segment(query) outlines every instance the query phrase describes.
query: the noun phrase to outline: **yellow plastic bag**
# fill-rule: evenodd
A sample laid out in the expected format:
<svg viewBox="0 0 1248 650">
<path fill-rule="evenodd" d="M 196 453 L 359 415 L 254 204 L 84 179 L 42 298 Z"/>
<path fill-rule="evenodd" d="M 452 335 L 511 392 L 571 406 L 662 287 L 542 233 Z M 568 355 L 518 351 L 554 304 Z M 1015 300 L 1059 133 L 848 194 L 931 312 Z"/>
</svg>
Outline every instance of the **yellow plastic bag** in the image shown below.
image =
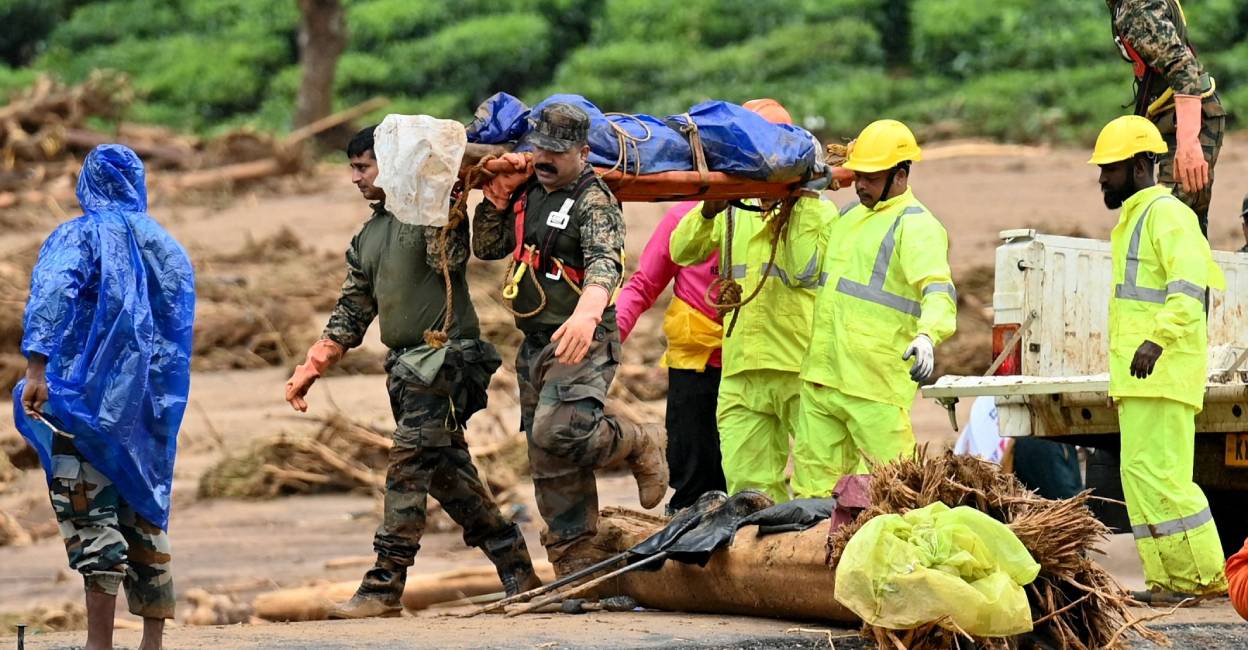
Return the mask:
<svg viewBox="0 0 1248 650">
<path fill-rule="evenodd" d="M 951 629 L 950 621 L 965 632 L 982 637 L 1009 636 L 1032 630 L 1032 617 L 1024 587 L 1035 579 L 1040 569 L 1025 547 L 1005 525 L 970 507 L 950 508 L 941 502 L 901 515 L 881 515 L 868 522 L 848 543 L 836 570 L 835 599 L 872 625 L 893 629 L 909 629 L 937 621 Z"/>
</svg>

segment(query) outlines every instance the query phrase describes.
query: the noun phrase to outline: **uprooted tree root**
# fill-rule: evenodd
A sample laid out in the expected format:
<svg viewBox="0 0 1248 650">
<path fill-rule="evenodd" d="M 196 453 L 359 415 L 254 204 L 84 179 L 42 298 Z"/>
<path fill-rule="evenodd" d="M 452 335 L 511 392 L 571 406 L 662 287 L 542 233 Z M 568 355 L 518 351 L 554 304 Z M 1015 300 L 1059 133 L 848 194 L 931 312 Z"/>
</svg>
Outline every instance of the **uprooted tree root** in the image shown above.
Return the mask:
<svg viewBox="0 0 1248 650">
<path fill-rule="evenodd" d="M 1127 611 L 1131 600 L 1111 575 L 1088 557 L 1110 532 L 1087 508 L 1088 493 L 1066 500 L 1048 500 L 1025 488 L 1014 476 L 985 461 L 948 452 L 929 458 L 922 448 L 917 457 L 872 467 L 871 506 L 852 522 L 832 532 L 828 540 L 828 563 L 835 567 L 849 540 L 868 520 L 883 514 L 901 514 L 939 501 L 951 506 L 971 506 L 1008 525 L 1041 566 L 1039 577 L 1026 587 L 1036 629 L 1027 637 L 979 638 L 934 622 L 912 630 L 892 630 L 864 624 L 863 635 L 876 641 L 880 648 L 907 648 L 913 650 L 966 647 L 1011 649 L 1029 646 L 1031 640 L 1064 650 L 1087 650 L 1122 647 L 1128 631 L 1153 642 L 1164 643 L 1166 637 L 1149 628 Z"/>
</svg>

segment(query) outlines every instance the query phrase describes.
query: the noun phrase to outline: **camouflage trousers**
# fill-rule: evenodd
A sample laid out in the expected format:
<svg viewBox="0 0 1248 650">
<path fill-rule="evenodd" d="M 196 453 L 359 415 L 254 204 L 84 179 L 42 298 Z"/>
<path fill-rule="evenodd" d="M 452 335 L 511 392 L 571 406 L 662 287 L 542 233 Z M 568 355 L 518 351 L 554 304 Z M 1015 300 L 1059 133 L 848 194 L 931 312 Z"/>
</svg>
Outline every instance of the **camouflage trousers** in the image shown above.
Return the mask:
<svg viewBox="0 0 1248 650">
<path fill-rule="evenodd" d="M 1174 110 L 1169 110 L 1152 118 L 1166 143 L 1168 152 L 1158 158 L 1158 182 L 1172 189 L 1174 196 L 1182 201 L 1196 213 L 1203 233 L 1208 237 L 1208 215 L 1214 179 L 1214 171 L 1222 144 L 1225 125 L 1225 112 L 1216 94 L 1202 102 L 1202 125 L 1199 137 L 1205 159 L 1209 168 L 1209 182 L 1201 192 L 1189 193 L 1182 189 L 1175 176 L 1175 157 L 1177 134 L 1177 124 Z"/>
<path fill-rule="evenodd" d="M 584 359 L 579 363 L 568 365 L 559 362 L 554 355 L 557 345 L 550 342 L 551 332 L 532 332 L 527 334 L 519 349 L 516 364 L 522 412 L 522 429 L 527 433 L 529 456 L 538 507 L 547 526 L 541 538 L 553 562 L 577 543 L 592 536 L 597 531 L 598 501 L 594 470 L 617 461 L 628 451 L 618 419 L 603 413 L 606 397 L 620 360 L 620 340 L 613 310 L 608 310 L 594 334 L 594 339 Z"/>
<path fill-rule="evenodd" d="M 145 618 L 173 619 L 175 609 L 175 599 L 172 582 L 170 544 L 167 533 L 138 514 L 122 499 L 115 485 L 81 455 L 68 436 L 54 435 L 52 462 L 51 501 L 66 548 L 71 568 L 83 575 L 86 590 L 115 596 L 123 583 L 130 613 Z"/>
<path fill-rule="evenodd" d="M 432 381 L 426 382 L 415 376 L 399 351 L 393 351 L 387 359 L 388 391 L 396 425 L 387 468 L 383 518 L 374 538 L 374 548 L 379 558 L 378 566 L 367 573 L 359 592 L 398 597 L 401 592 L 406 568 L 412 565 L 425 530 L 428 497 L 432 495 L 462 528 L 465 544 L 483 548 L 489 557 L 524 544 L 519 529 L 504 517 L 473 463 L 463 432 L 470 417 L 486 406 L 488 384 L 500 361 L 496 350 L 485 341 L 467 340 L 448 344 L 445 358 Z"/>
</svg>

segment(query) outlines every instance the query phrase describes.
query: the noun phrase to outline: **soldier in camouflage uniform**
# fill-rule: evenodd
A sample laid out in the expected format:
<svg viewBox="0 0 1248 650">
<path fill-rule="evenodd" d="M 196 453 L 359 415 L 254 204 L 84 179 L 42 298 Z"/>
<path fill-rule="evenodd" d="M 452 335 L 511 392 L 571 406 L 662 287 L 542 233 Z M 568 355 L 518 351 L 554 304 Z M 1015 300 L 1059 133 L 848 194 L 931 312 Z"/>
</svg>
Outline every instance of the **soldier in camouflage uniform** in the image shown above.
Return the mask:
<svg viewBox="0 0 1248 650">
<path fill-rule="evenodd" d="M 668 477 L 661 426 L 632 423 L 604 413 L 605 398 L 620 360 L 620 341 L 612 295 L 622 280 L 623 219 L 618 203 L 587 163 L 589 118 L 583 109 L 555 102 L 541 112 L 528 139 L 536 148 L 533 158 L 534 177 L 512 192 L 486 192 L 487 199 L 478 206 L 473 222 L 473 252 L 483 260 L 512 259 L 507 291 L 518 327 L 525 335 L 516 363 L 522 411 L 538 505 L 547 526 L 541 538 L 558 575 L 565 575 L 587 564 L 584 552 L 597 527 L 598 505 L 594 470 L 625 459 L 637 479 L 642 507 L 654 508 L 666 493 Z"/>
<path fill-rule="evenodd" d="M 1174 195 L 1194 210 L 1207 237 L 1208 215 L 1215 167 L 1223 139 L 1225 112 L 1216 93 L 1216 83 L 1203 68 L 1188 40 L 1187 26 L 1179 0 L 1106 0 L 1110 10 L 1115 39 L 1124 58 L 1133 63 L 1136 80 L 1135 113 L 1151 120 L 1159 127 L 1169 151 L 1159 158 L 1158 181 L 1174 190 Z"/>
<path fill-rule="evenodd" d="M 330 610 L 331 619 L 398 615 L 407 570 L 413 563 L 425 528 L 428 496 L 432 495 L 463 529 L 464 543 L 480 548 L 495 565 L 508 595 L 539 586 L 520 528 L 504 518 L 472 462 L 464 434 L 467 419 L 486 406 L 488 383 L 502 361 L 493 346 L 481 339 L 477 317 L 470 299 L 466 275 L 469 231 L 467 221 L 445 237 L 445 255 L 450 268 L 454 313 L 450 315 L 449 343 L 436 349 L 425 342 L 424 331 L 437 329 L 447 317 L 440 228 L 403 224 L 384 208 L 385 192 L 373 184 L 378 171 L 373 149 L 373 126 L 358 133 L 347 148 L 355 183 L 374 211 L 347 251 L 347 276 L 325 331 L 287 385 L 286 399 L 299 411 L 307 410 L 305 396 L 312 383 L 349 349 L 360 345 L 373 318 L 380 319 L 381 339 L 390 349 L 386 362 L 388 392 L 396 425 L 386 478 L 383 519 L 374 537 L 377 564 L 367 572 L 353 599 Z"/>
</svg>

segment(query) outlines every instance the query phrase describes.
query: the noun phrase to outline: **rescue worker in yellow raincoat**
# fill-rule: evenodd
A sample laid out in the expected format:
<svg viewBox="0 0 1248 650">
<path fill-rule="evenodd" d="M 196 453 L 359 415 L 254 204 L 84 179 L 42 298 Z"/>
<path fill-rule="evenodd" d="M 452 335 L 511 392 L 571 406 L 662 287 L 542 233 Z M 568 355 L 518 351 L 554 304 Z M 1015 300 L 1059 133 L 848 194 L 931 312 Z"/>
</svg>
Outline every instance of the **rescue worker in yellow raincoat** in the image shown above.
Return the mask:
<svg viewBox="0 0 1248 650">
<path fill-rule="evenodd" d="M 852 145 L 844 167 L 855 172 L 855 189 L 860 202 L 846 206 L 828 227 L 810 346 L 801 370 L 801 413 L 795 441 L 793 489 L 796 497 L 828 497 L 842 475 L 866 471 L 865 460 L 884 462 L 914 452 L 915 442 L 909 415 L 918 385 L 933 373 L 935 347 L 954 333 L 956 326 L 956 294 L 948 262 L 948 236 L 943 226 L 914 195 L 908 184 L 911 163 L 921 161 L 921 152 L 911 131 L 898 120 L 879 120 L 867 126 Z"/>
<path fill-rule="evenodd" d="M 766 273 L 769 277 L 756 297 L 740 309 L 732 326 L 732 315 L 725 315 L 725 331 L 732 328 L 722 345 L 722 376 L 718 397 L 717 414 L 723 470 L 729 494 L 748 489 L 761 490 L 780 503 L 790 498 L 785 472 L 790 452 L 790 437 L 796 426 L 800 381 L 798 373 L 808 345 L 825 225 L 837 213 L 832 202 L 813 196 L 799 198 L 792 209 L 785 235 L 779 240 L 774 262 L 770 267 L 774 215 L 730 208 L 726 202 L 705 202 L 686 214 L 673 232 L 670 242 L 671 260 L 682 266 L 696 265 L 720 250 L 720 264 L 730 263 L 731 276 L 740 284 L 743 296 L 751 295 Z M 792 123 L 788 113 L 776 100 L 760 99 L 742 105 L 774 123 Z M 729 221 L 733 225 L 731 234 L 726 233 Z"/>
<path fill-rule="evenodd" d="M 1111 234 L 1114 290 L 1109 307 L 1110 393 L 1117 405 L 1121 434 L 1121 477 L 1130 521 L 1149 591 L 1136 594 L 1137 599 L 1154 602 L 1223 593 L 1227 588 L 1218 533 L 1203 492 L 1193 481 L 1195 417 L 1202 407 L 1207 374 L 1207 337 L 1205 303 L 1208 287 L 1223 288 L 1225 283 L 1190 207 L 1173 196 L 1171 189 L 1156 183 L 1155 163 L 1168 149 L 1157 127 L 1147 119 L 1132 115 L 1114 119 L 1100 132 L 1089 164 L 1100 165 L 1100 183 L 1106 207 L 1123 209 Z"/>
</svg>

